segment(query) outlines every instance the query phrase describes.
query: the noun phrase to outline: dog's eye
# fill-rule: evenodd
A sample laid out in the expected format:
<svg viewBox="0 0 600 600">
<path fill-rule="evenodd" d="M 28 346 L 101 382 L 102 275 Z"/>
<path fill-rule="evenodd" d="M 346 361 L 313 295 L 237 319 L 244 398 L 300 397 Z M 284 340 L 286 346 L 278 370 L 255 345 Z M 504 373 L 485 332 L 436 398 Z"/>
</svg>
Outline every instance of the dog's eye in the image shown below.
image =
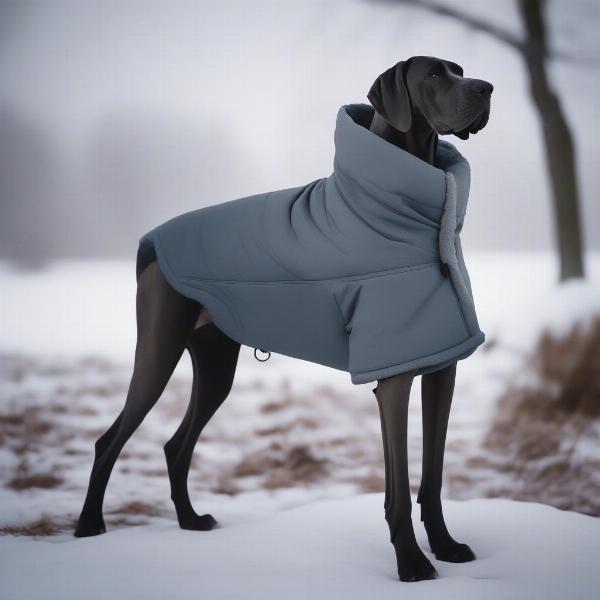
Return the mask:
<svg viewBox="0 0 600 600">
<path fill-rule="evenodd" d="M 439 74 L 434 73 L 432 73 L 428 76 L 432 79 L 440 77 L 437 75 Z"/>
</svg>

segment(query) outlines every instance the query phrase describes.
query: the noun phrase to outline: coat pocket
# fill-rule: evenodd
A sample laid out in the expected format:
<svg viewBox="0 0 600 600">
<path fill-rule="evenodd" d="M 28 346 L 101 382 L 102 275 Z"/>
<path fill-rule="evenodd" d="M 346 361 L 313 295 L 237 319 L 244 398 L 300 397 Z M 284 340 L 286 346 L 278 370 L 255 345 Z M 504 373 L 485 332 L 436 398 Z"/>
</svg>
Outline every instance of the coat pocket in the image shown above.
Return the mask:
<svg viewBox="0 0 600 600">
<path fill-rule="evenodd" d="M 355 312 L 359 302 L 362 289 L 362 280 L 345 282 L 332 292 L 333 298 L 339 310 L 344 327 L 347 333 L 351 333 L 353 325 Z"/>
</svg>

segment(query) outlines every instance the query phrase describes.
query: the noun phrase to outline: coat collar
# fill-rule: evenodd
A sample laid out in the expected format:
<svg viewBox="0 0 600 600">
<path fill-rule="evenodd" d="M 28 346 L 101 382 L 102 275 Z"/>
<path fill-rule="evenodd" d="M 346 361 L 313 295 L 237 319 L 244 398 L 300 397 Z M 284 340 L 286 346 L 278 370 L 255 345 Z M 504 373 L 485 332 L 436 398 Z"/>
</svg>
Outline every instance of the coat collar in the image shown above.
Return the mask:
<svg viewBox="0 0 600 600">
<path fill-rule="evenodd" d="M 378 136 L 368 130 L 375 110 L 370 104 L 355 103 L 341 106 L 338 111 L 334 138 L 335 148 L 334 169 L 366 186 L 374 186 L 388 193 L 406 196 L 430 206 L 443 208 L 446 196 L 446 179 L 450 173 L 456 181 L 457 207 L 457 216 L 461 221 L 466 209 L 470 185 L 470 169 L 468 161 L 450 142 L 439 138 L 435 167 Z"/>
</svg>

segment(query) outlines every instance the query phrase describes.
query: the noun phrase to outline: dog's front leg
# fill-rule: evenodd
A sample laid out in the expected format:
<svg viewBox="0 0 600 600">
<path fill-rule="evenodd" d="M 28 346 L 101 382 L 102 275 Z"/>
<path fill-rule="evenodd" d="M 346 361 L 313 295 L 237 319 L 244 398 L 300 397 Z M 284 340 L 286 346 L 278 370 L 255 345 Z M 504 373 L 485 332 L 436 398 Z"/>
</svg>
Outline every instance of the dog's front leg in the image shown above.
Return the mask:
<svg viewBox="0 0 600 600">
<path fill-rule="evenodd" d="M 442 511 L 441 500 L 442 476 L 445 443 L 450 410 L 454 389 L 456 370 L 456 363 L 445 368 L 422 376 L 423 451 L 422 479 L 417 499 L 421 506 L 421 519 L 424 523 L 431 549 L 437 559 L 452 562 L 466 562 L 474 559 L 475 555 L 469 546 L 458 542 L 451 537 L 446 527 Z"/>
<path fill-rule="evenodd" d="M 407 457 L 407 423 L 409 398 L 414 372 L 408 372 L 378 381 L 377 387 L 373 390 L 376 396 L 379 408 L 383 440 L 385 470 L 385 493 L 384 506 L 385 518 L 390 528 L 390 540 L 394 547 L 396 554 L 398 574 L 402 581 L 416 581 L 435 578 L 438 573 L 417 544 L 411 518 L 412 507 L 409 484 Z"/>
</svg>

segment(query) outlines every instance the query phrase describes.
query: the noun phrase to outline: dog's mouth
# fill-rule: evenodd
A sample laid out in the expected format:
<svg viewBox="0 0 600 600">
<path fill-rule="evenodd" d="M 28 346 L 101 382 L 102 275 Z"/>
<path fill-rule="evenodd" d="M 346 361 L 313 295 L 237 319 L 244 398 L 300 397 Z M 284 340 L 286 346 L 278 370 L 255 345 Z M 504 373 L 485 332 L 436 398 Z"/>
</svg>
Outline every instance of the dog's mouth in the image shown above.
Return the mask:
<svg viewBox="0 0 600 600">
<path fill-rule="evenodd" d="M 490 110 L 490 104 L 488 103 L 469 125 L 462 129 L 458 130 L 452 130 L 448 133 L 454 134 L 461 139 L 467 140 L 470 134 L 475 134 L 484 128 L 489 120 Z"/>
</svg>

